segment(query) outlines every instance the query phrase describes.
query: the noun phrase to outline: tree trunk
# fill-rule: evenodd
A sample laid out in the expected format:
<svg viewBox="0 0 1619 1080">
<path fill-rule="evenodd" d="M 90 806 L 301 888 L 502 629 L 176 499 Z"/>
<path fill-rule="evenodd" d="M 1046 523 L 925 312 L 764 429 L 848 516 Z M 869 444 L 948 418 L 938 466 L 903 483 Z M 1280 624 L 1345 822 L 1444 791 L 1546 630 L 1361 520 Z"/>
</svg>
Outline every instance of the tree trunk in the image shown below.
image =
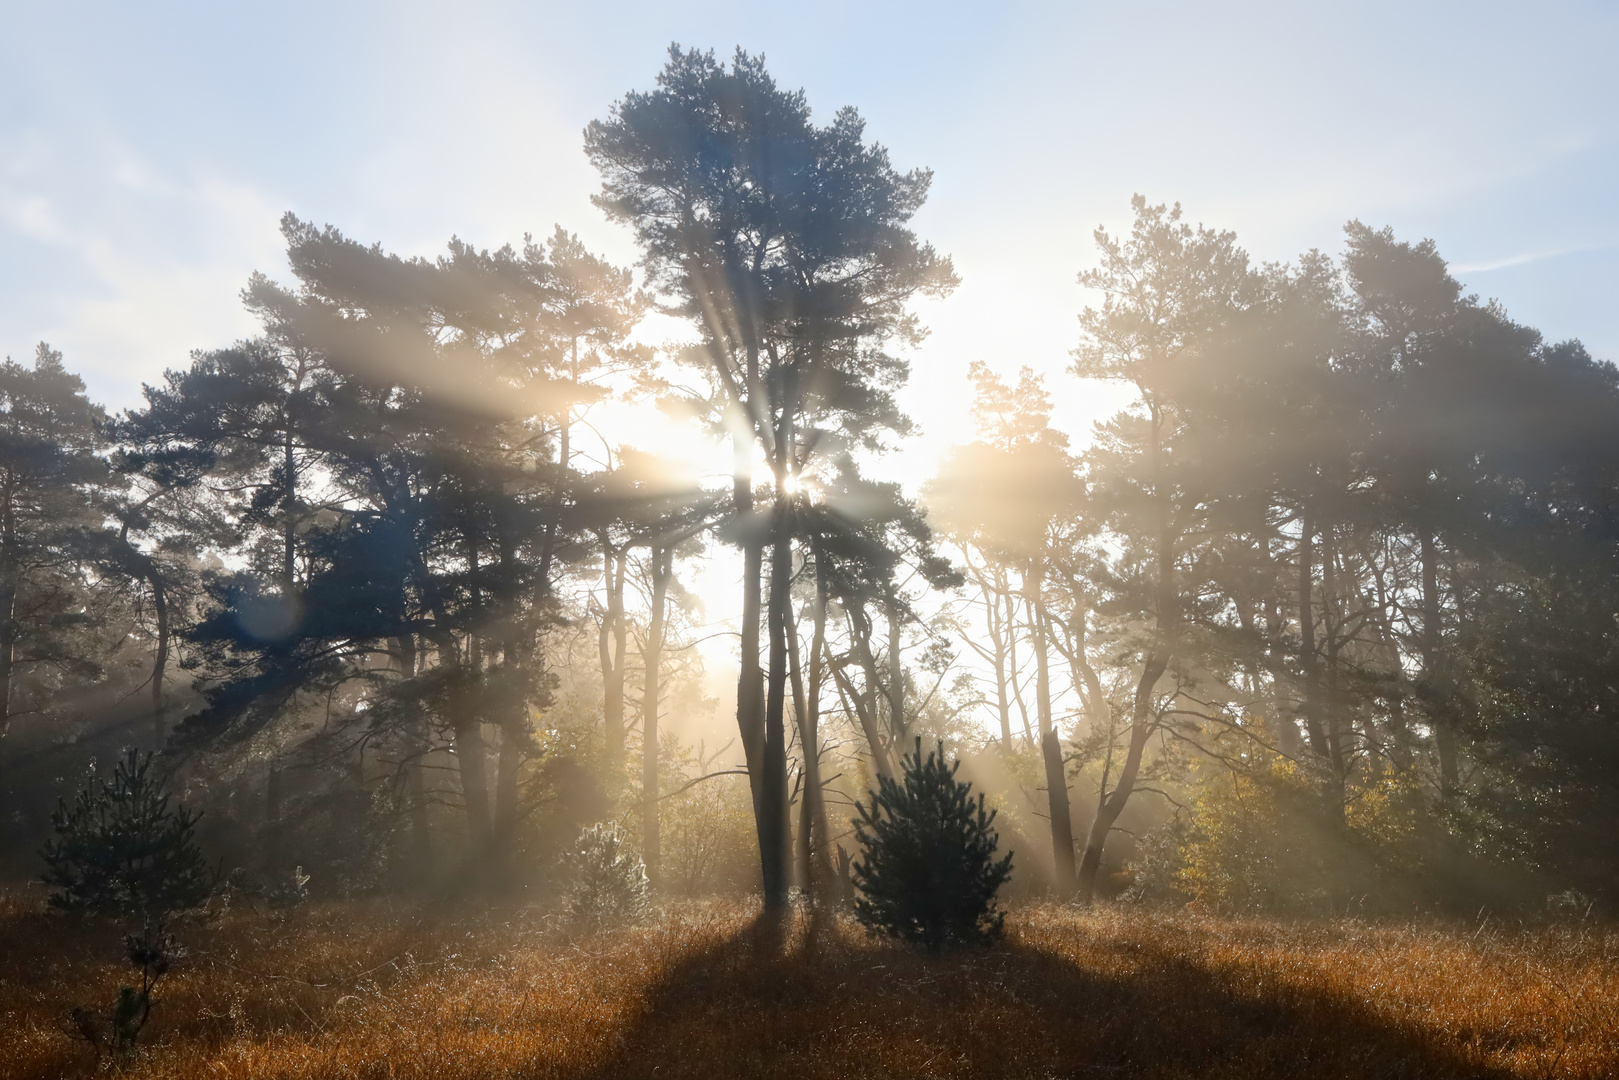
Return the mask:
<svg viewBox="0 0 1619 1080">
<path fill-rule="evenodd" d="M 643 722 L 642 803 L 643 830 L 642 855 L 650 883 L 655 887 L 661 886 L 660 860 L 661 856 L 659 755 L 659 700 L 661 692 L 661 658 L 665 628 L 666 591 L 672 574 L 673 544 L 655 545 L 651 549 L 652 588 L 651 607 L 646 645 L 643 653 L 644 679 L 642 708 Z"/>
<path fill-rule="evenodd" d="M 1170 656 L 1169 648 L 1159 645 L 1148 657 L 1135 692 L 1132 709 L 1131 735 L 1125 761 L 1114 789 L 1101 800 L 1078 872 L 1077 900 L 1088 905 L 1094 900 L 1096 884 L 1106 841 L 1130 797 L 1152 726 L 1150 722 L 1154 687 L 1166 669 Z"/>
<path fill-rule="evenodd" d="M 910 745 L 908 720 L 905 713 L 905 694 L 903 660 L 901 644 L 903 621 L 903 613 L 899 596 L 890 597 L 888 617 L 889 625 L 888 658 L 888 703 L 895 745 L 903 749 Z"/>
<path fill-rule="evenodd" d="M 785 468 L 778 467 L 777 497 L 772 519 L 772 559 L 769 606 L 769 676 L 762 764 L 763 813 L 759 825 L 765 908 L 773 911 L 785 908 L 789 883 L 791 825 L 788 806 L 784 711 L 788 676 L 787 628 L 793 560 L 790 509 L 782 490 Z"/>
<path fill-rule="evenodd" d="M 476 717 L 461 717 L 453 724 L 454 747 L 457 758 L 469 838 L 473 851 L 480 857 L 488 851 L 492 840 L 490 806 L 487 775 L 487 749 L 481 728 L 481 720 Z"/>
<path fill-rule="evenodd" d="M 1440 652 L 1440 602 L 1435 541 L 1431 530 L 1423 527 L 1419 536 L 1422 584 L 1423 627 L 1420 641 L 1427 692 L 1429 720 L 1433 727 L 1440 767 L 1442 799 L 1449 801 L 1454 795 L 1459 773 L 1456 757 L 1455 735 L 1443 697 L 1446 692 Z"/>
<path fill-rule="evenodd" d="M 1298 562 L 1298 605 L 1301 640 L 1300 661 L 1304 684 L 1300 711 L 1304 720 L 1312 752 L 1324 761 L 1330 759 L 1331 753 L 1320 719 L 1318 707 L 1319 685 L 1313 599 L 1314 537 L 1315 528 L 1307 501 L 1301 510 L 1301 527 Z"/>
<path fill-rule="evenodd" d="M 608 546 L 604 535 L 604 569 L 606 576 L 606 606 L 599 639 L 604 686 L 605 753 L 609 777 L 616 783 L 622 772 L 625 740 L 625 698 L 627 629 L 624 611 L 624 589 L 627 553 Z"/>
<path fill-rule="evenodd" d="M 1041 576 L 1038 570 L 1025 570 L 1025 588 L 1029 595 L 1032 618 L 1033 645 L 1036 662 L 1036 702 L 1047 791 L 1050 831 L 1054 862 L 1054 886 L 1058 896 L 1064 898 L 1073 896 L 1077 888 L 1071 815 L 1066 775 L 1059 734 L 1054 726 L 1049 668 L 1047 613 L 1043 596 Z"/>
<path fill-rule="evenodd" d="M 425 787 L 425 757 L 428 751 L 428 741 L 425 720 L 418 703 L 415 715 L 406 725 L 404 748 L 406 759 L 403 763 L 411 834 L 411 846 L 417 872 L 431 873 L 431 841 L 429 827 L 429 811 Z M 406 634 L 395 638 L 401 681 L 409 681 L 416 676 L 417 655 L 414 635 Z"/>
<path fill-rule="evenodd" d="M 164 688 L 170 645 L 169 613 L 165 589 L 154 560 L 148 560 L 148 580 L 152 590 L 157 628 L 151 684 L 152 719 L 154 740 L 157 745 L 161 745 L 165 735 L 164 712 L 165 705 Z"/>
<path fill-rule="evenodd" d="M 1147 742 L 1158 721 L 1153 712 L 1154 692 L 1172 657 L 1180 607 L 1174 581 L 1175 546 L 1171 520 L 1171 506 L 1163 479 L 1160 445 L 1163 417 L 1159 406 L 1149 400 L 1150 434 L 1148 465 L 1156 511 L 1156 605 L 1157 639 L 1144 662 L 1133 700 L 1129 744 L 1115 789 L 1101 798 L 1078 873 L 1077 900 L 1088 905 L 1094 900 L 1096 883 L 1107 839 L 1132 794 Z"/>
</svg>

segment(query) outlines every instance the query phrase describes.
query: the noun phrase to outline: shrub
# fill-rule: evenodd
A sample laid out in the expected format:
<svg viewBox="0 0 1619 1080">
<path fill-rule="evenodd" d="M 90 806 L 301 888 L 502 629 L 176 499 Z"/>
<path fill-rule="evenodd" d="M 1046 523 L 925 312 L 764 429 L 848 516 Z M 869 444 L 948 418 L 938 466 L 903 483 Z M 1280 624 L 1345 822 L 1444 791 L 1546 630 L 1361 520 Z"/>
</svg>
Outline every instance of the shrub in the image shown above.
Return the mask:
<svg viewBox="0 0 1619 1080">
<path fill-rule="evenodd" d="M 604 822 L 584 829 L 565 863 L 571 881 L 565 899 L 565 909 L 571 921 L 587 929 L 600 929 L 641 920 L 649 912 L 649 888 L 643 862 L 640 857 L 624 850 L 624 837 L 621 830 Z"/>
<path fill-rule="evenodd" d="M 111 781 L 93 779 L 79 793 L 71 810 L 64 801 L 52 816 L 57 836 L 45 844 L 42 854 L 49 867 L 43 879 L 59 890 L 50 897 L 51 905 L 67 911 L 133 915 L 147 922 L 160 922 L 168 912 L 195 907 L 208 896 L 210 885 L 205 862 L 192 834 L 199 815 L 180 806 L 170 807 L 168 794 L 152 768 L 153 757 L 130 748 L 116 766 Z"/>
<path fill-rule="evenodd" d="M 993 901 L 999 888 L 1011 874 L 1012 852 L 996 859 L 998 836 L 993 827 L 995 811 L 986 811 L 982 793 L 973 801 L 970 783 L 954 779 L 960 763 L 945 764 L 942 743 L 923 760 L 919 737 L 913 752 L 902 759 L 902 782 L 882 776 L 869 804 L 857 802 L 856 836 L 863 848 L 863 858 L 852 865 L 854 880 L 862 895 L 855 902 L 856 916 L 871 934 L 898 937 L 935 950 L 945 945 L 984 942 L 999 936 L 1005 915 Z"/>
<path fill-rule="evenodd" d="M 1420 800 L 1413 779 L 1376 766 L 1362 768 L 1349 779 L 1342 817 L 1334 816 L 1324 779 L 1281 757 L 1259 757 L 1244 770 L 1213 769 L 1201 777 L 1193 803 L 1194 816 L 1181 848 L 1185 861 L 1176 886 L 1206 908 L 1226 912 L 1315 912 L 1341 910 L 1351 904 L 1387 909 L 1403 908 L 1410 900 L 1409 885 L 1419 863 Z"/>
</svg>

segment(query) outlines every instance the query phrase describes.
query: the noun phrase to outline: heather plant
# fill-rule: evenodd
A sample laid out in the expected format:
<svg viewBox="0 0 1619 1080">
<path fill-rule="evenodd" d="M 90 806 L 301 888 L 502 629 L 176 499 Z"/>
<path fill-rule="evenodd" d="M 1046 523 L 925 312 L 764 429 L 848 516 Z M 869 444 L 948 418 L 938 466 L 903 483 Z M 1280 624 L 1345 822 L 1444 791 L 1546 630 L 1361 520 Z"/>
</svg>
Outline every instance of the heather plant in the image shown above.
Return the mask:
<svg viewBox="0 0 1619 1080">
<path fill-rule="evenodd" d="M 919 737 L 914 750 L 903 758 L 901 780 L 882 776 L 869 804 L 857 802 L 858 817 L 853 822 L 864 856 L 851 867 L 860 895 L 855 902 L 855 915 L 870 934 L 900 938 L 936 950 L 946 945 L 988 942 L 1000 935 L 1005 915 L 995 902 L 996 893 L 1011 874 L 1012 852 L 997 858 L 998 836 L 993 824 L 997 812 L 986 809 L 983 793 L 973 799 L 970 783 L 954 779 L 961 762 L 946 763 L 942 743 L 923 759 Z"/>
</svg>

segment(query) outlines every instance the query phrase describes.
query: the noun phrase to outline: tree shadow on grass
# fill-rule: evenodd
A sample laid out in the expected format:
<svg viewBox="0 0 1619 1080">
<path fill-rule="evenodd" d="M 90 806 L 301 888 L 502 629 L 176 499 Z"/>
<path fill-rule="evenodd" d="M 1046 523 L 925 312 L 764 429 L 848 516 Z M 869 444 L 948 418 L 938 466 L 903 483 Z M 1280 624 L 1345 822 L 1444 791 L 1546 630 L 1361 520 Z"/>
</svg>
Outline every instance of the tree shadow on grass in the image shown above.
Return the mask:
<svg viewBox="0 0 1619 1080">
<path fill-rule="evenodd" d="M 1485 1080 L 1512 1075 L 1482 1066 L 1416 1032 L 1393 1024 L 1360 1002 L 1317 991 L 1212 973 L 1182 958 L 1128 945 L 1128 964 L 1101 964 L 1131 972 L 1123 976 L 1088 970 L 1054 954 L 1022 943 L 929 956 L 897 945 L 864 941 L 845 928 L 755 925 L 721 944 L 682 960 L 650 991 L 645 1009 L 591 1080 L 654 1076 L 716 1080 L 723 1077 L 919 1077 L 1026 1078 L 1065 1077 L 1401 1078 Z"/>
</svg>

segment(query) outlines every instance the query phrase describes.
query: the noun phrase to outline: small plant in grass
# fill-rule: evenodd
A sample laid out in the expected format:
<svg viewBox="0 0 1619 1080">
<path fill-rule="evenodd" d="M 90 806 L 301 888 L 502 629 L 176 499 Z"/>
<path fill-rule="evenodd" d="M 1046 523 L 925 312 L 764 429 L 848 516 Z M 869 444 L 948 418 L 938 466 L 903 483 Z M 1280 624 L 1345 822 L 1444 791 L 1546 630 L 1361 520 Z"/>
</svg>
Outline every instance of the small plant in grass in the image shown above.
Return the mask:
<svg viewBox="0 0 1619 1080">
<path fill-rule="evenodd" d="M 300 906 L 307 902 L 310 896 L 308 887 L 311 880 L 310 874 L 305 873 L 302 865 L 298 865 L 290 874 L 282 877 L 264 890 L 264 898 L 269 907 L 276 910 L 284 910 Z"/>
<path fill-rule="evenodd" d="M 159 979 L 168 973 L 173 962 L 185 953 L 159 924 L 147 923 L 139 933 L 126 934 L 124 941 L 127 959 L 140 973 L 140 987 L 124 985 L 111 1009 L 104 1015 L 86 1007 L 73 1008 L 71 1016 L 78 1034 L 96 1048 L 97 1052 L 109 1051 L 124 1058 L 134 1053 L 139 1036 L 150 1015 L 153 1004 L 152 991 Z"/>
<path fill-rule="evenodd" d="M 947 945 L 988 942 L 1000 935 L 1005 915 L 994 902 L 998 889 L 1011 875 L 1012 852 L 996 858 L 999 837 L 993 826 L 996 813 L 985 808 L 983 794 L 973 798 L 970 783 L 954 779 L 960 762 L 946 763 L 942 744 L 923 759 L 919 737 L 912 752 L 903 758 L 901 780 L 882 776 L 869 804 L 857 802 L 858 816 L 853 822 L 864 856 L 853 864 L 853 879 L 861 894 L 855 902 L 856 916 L 869 933 L 900 938 L 936 950 Z"/>
<path fill-rule="evenodd" d="M 570 920 L 577 925 L 592 930 L 644 920 L 650 909 L 649 887 L 642 859 L 624 849 L 624 834 L 616 827 L 603 822 L 584 829 L 565 865 L 570 881 L 565 900 L 565 910 Z"/>
<path fill-rule="evenodd" d="M 48 867 L 43 879 L 58 890 L 48 899 L 53 906 L 70 912 L 130 915 L 145 923 L 160 922 L 169 912 L 195 907 L 207 898 L 212 886 L 204 858 L 193 836 L 199 814 L 171 804 L 160 777 L 153 770 L 153 756 L 130 749 L 116 765 L 111 780 L 92 779 L 78 794 L 72 808 L 64 800 L 52 817 L 57 836 L 46 843 L 41 853 Z"/>
</svg>

